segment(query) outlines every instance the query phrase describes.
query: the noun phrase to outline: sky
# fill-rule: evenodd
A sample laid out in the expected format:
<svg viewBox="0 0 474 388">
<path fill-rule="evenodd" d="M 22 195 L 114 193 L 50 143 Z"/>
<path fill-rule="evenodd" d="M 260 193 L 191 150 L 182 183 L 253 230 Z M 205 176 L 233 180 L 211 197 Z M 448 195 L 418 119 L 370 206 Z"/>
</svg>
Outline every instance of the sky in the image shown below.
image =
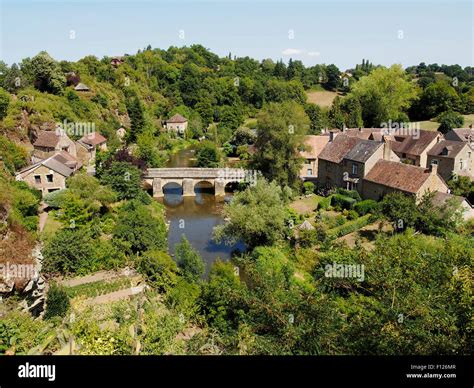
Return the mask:
<svg viewBox="0 0 474 388">
<path fill-rule="evenodd" d="M 87 55 L 102 57 L 136 53 L 150 44 L 154 48 L 166 49 L 170 46 L 181 46 L 199 43 L 219 55 L 249 56 L 259 60 L 266 58 L 288 61 L 290 57 L 302 61 L 307 67 L 319 63 L 335 63 L 341 70 L 352 68 L 364 58 L 375 64 L 389 65 L 400 62 L 404 67 L 421 63 L 456 64 L 473 67 L 474 25 L 473 2 L 468 0 L 353 0 L 295 0 L 226 0 L 220 1 L 202 0 L 188 1 L 131 0 L 0 0 L 0 59 L 11 65 L 44 50 L 58 60 L 77 60 Z"/>
</svg>

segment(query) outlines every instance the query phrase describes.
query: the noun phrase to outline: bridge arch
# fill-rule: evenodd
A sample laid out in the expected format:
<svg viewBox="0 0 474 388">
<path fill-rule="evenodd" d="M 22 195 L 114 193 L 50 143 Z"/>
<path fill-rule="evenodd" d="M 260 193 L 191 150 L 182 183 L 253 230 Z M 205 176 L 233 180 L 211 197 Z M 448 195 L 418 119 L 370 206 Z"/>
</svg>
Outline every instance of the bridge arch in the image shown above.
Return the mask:
<svg viewBox="0 0 474 388">
<path fill-rule="evenodd" d="M 178 193 L 177 191 L 179 190 L 179 194 L 183 195 L 183 187 L 182 182 L 181 182 L 177 180 L 167 180 L 169 181 L 164 181 L 163 180 L 161 189 L 162 187 L 163 194 L 170 193 Z"/>
<path fill-rule="evenodd" d="M 200 191 L 203 192 L 214 192 L 215 194 L 215 184 L 213 180 L 207 179 L 201 179 L 203 180 L 196 179 L 194 182 L 194 193 L 196 193 Z"/>
</svg>

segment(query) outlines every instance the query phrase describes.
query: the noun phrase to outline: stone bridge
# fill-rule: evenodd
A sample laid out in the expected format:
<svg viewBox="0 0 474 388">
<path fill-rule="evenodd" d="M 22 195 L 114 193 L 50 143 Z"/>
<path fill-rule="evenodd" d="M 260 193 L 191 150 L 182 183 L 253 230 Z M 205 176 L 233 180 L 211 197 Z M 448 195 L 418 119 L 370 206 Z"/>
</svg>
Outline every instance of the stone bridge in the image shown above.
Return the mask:
<svg viewBox="0 0 474 388">
<path fill-rule="evenodd" d="M 195 196 L 195 186 L 199 183 L 205 182 L 209 183 L 214 187 L 215 195 L 220 196 L 225 195 L 225 188 L 228 183 L 247 181 L 252 182 L 252 179 L 257 179 L 250 172 L 243 169 L 215 168 L 196 168 L 186 167 L 182 168 L 149 168 L 144 175 L 144 181 L 145 185 L 153 189 L 153 197 L 164 197 L 163 188 L 169 183 L 176 183 L 182 187 L 183 196 Z"/>
</svg>

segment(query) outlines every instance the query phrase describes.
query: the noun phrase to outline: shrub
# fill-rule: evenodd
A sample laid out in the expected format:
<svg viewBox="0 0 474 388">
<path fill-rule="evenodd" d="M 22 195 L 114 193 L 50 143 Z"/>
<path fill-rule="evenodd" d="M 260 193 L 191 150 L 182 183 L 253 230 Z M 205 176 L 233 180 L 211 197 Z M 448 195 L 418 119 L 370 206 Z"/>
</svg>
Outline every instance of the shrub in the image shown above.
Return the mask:
<svg viewBox="0 0 474 388">
<path fill-rule="evenodd" d="M 338 188 L 336 191 L 337 193 L 342 195 L 348 197 L 352 198 L 358 201 L 362 201 L 361 200 L 360 194 L 357 191 L 353 190 L 349 190 L 341 188 Z"/>
<path fill-rule="evenodd" d="M 47 296 L 47 300 L 46 309 L 44 317 L 46 319 L 50 319 L 57 316 L 61 317 L 65 316 L 69 308 L 70 304 L 68 295 L 64 288 L 54 283 L 52 283 L 48 291 Z"/>
<path fill-rule="evenodd" d="M 144 253 L 140 259 L 138 265 L 138 269 L 147 279 L 150 284 L 161 292 L 165 292 L 172 288 L 178 282 L 177 273 L 178 269 L 176 264 L 168 253 L 158 250 L 151 250 Z"/>
<path fill-rule="evenodd" d="M 357 203 L 354 206 L 354 210 L 361 216 L 362 216 L 370 212 L 371 213 L 375 213 L 378 209 L 379 205 L 378 204 L 375 200 L 368 199 Z"/>
<path fill-rule="evenodd" d="M 327 210 L 331 204 L 331 202 L 332 196 L 328 196 L 320 200 L 318 204 L 318 210 Z"/>
<path fill-rule="evenodd" d="M 341 210 L 344 209 L 351 209 L 354 205 L 356 203 L 356 199 L 340 194 L 334 194 L 331 199 L 331 205 L 337 209 Z"/>
<path fill-rule="evenodd" d="M 304 186 L 304 190 L 305 194 L 312 194 L 314 192 L 315 188 L 315 187 L 314 183 L 310 182 L 306 182 L 302 185 Z"/>
<path fill-rule="evenodd" d="M 347 219 L 350 220 L 354 220 L 358 218 L 359 217 L 359 213 L 358 215 L 357 211 L 353 210 L 349 210 L 347 215 Z"/>
</svg>

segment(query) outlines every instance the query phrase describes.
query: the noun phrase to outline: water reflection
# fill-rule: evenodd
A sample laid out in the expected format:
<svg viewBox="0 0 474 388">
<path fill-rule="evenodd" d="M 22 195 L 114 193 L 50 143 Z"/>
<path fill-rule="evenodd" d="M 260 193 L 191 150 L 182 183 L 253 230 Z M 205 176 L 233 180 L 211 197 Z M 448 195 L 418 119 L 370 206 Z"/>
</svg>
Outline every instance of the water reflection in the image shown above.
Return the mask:
<svg viewBox="0 0 474 388">
<path fill-rule="evenodd" d="M 225 260 L 230 260 L 233 251 L 238 250 L 242 251 L 246 248 L 243 243 L 230 246 L 223 244 L 218 244 L 213 241 L 212 235 L 214 227 L 224 222 L 221 211 L 226 199 L 214 196 L 213 188 L 208 187 L 204 184 L 200 184 L 195 190 L 196 194 L 195 197 L 182 197 L 182 188 L 177 185 L 169 184 L 164 187 L 164 198 L 158 200 L 166 206 L 166 217 L 169 222 L 168 245 L 170 253 L 174 255 L 175 249 L 175 244 L 179 243 L 182 235 L 184 234 L 191 244 L 200 254 L 206 263 L 206 276 L 210 268 L 210 265 L 218 258 Z M 232 195 L 228 194 L 227 200 Z"/>
</svg>

